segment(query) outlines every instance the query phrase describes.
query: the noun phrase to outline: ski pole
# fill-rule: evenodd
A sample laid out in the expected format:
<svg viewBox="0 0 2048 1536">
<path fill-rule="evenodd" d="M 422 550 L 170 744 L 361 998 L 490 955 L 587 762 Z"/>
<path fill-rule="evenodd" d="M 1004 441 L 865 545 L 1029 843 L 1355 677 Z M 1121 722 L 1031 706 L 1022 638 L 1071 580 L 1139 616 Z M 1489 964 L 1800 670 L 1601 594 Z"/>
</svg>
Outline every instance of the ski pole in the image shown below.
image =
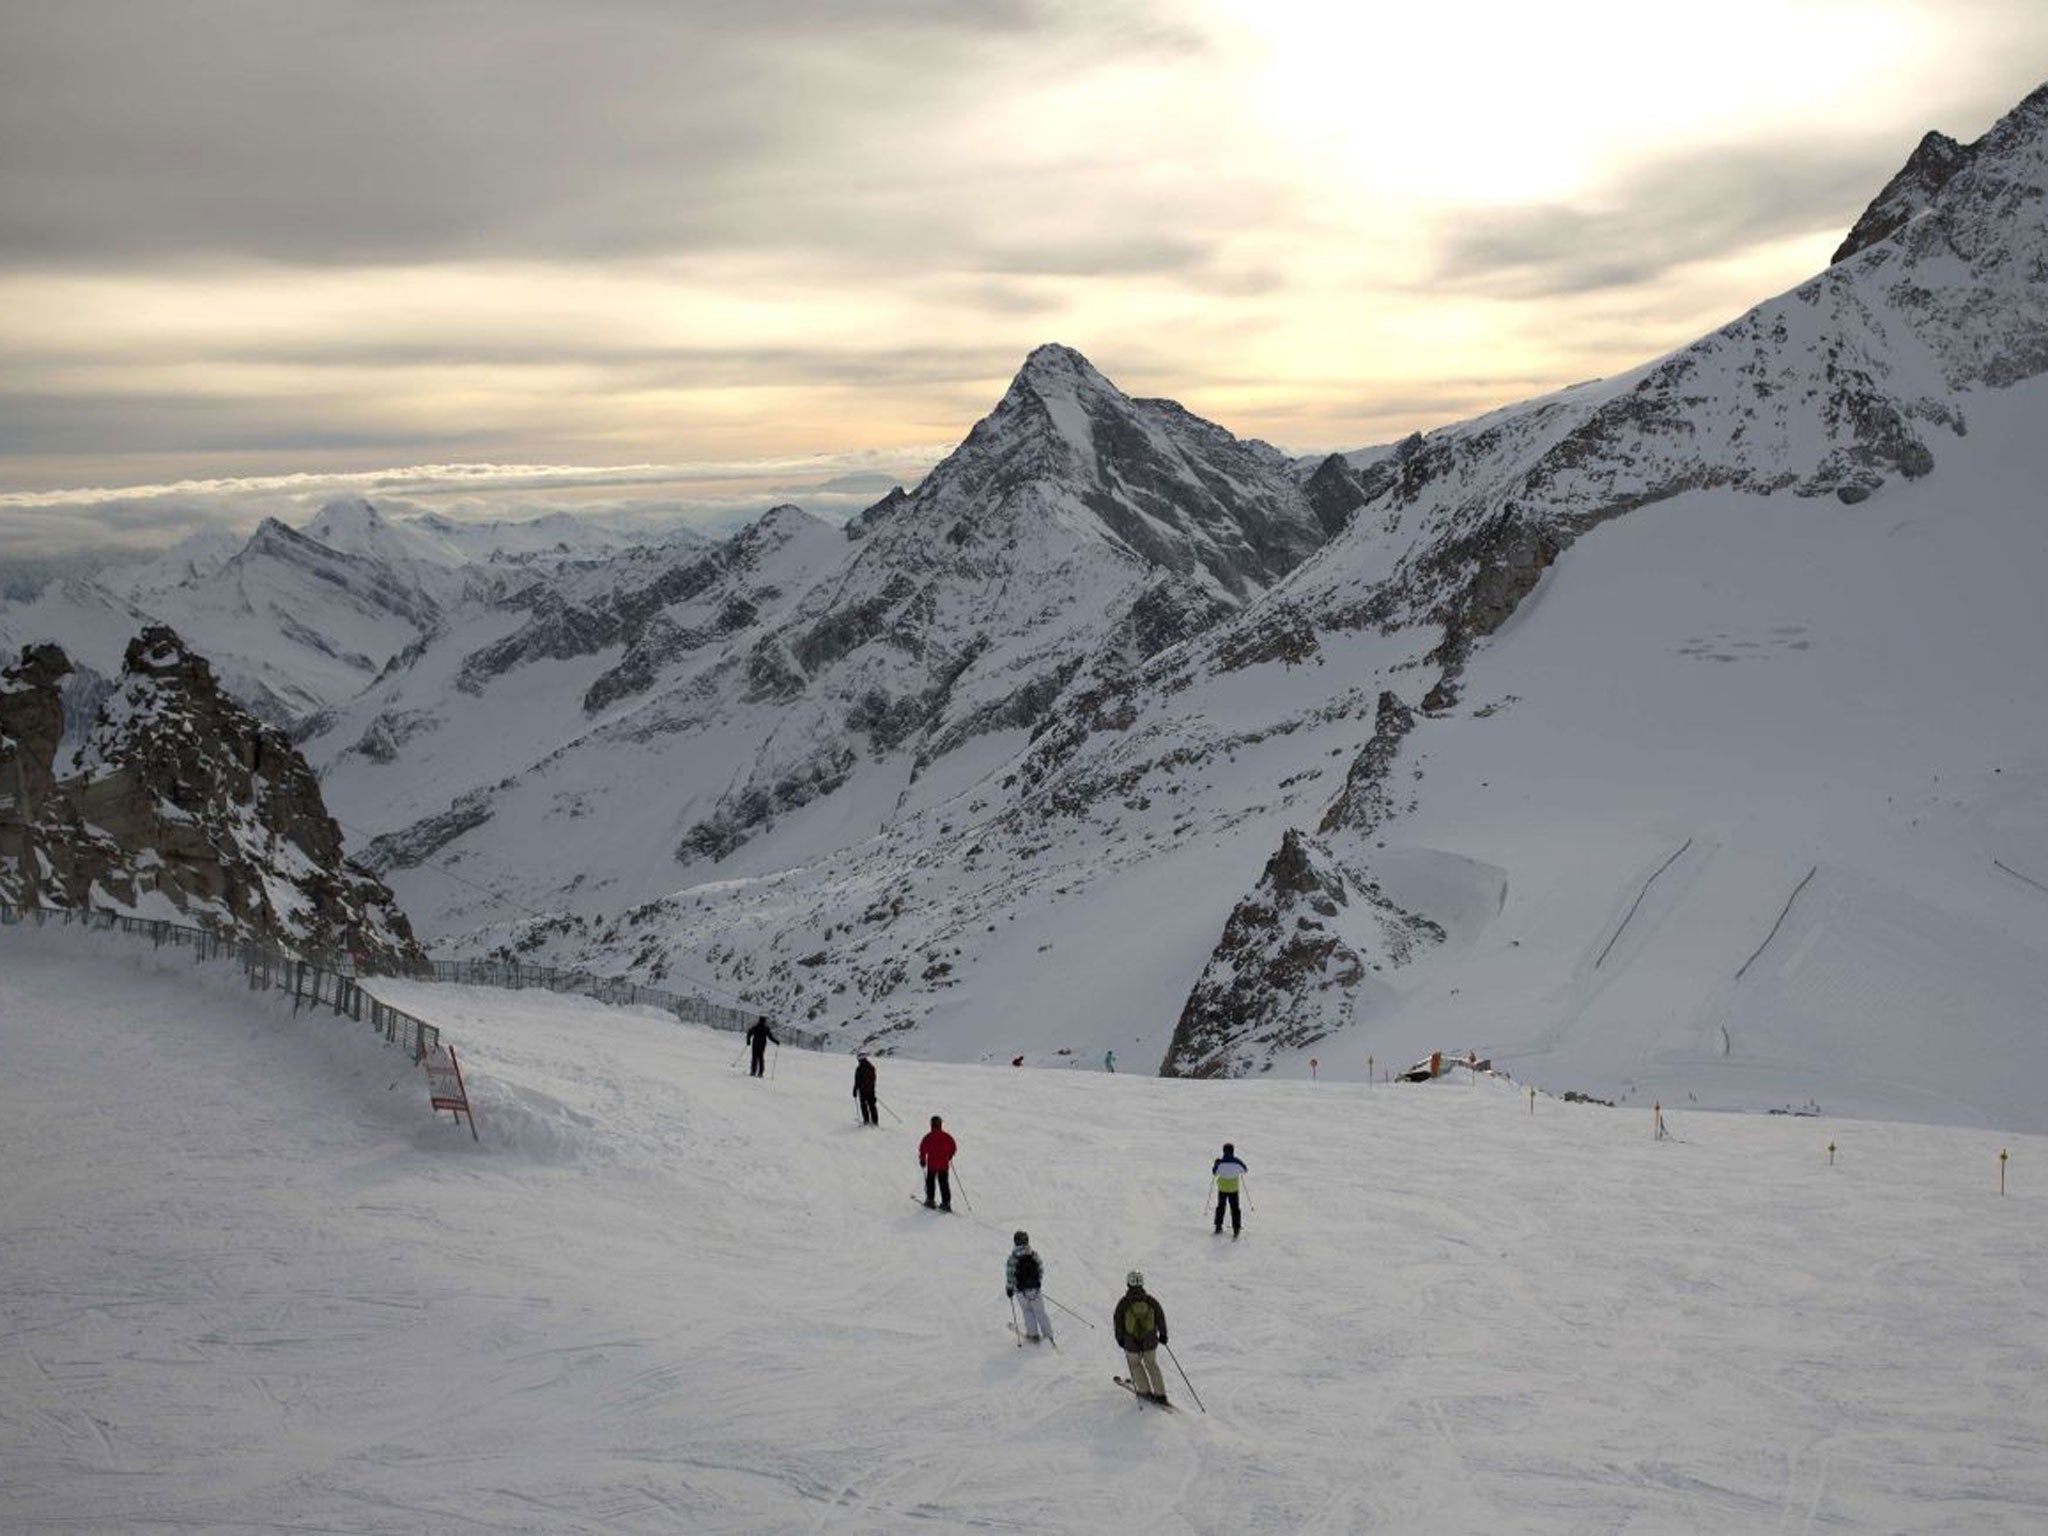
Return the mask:
<svg viewBox="0 0 2048 1536">
<path fill-rule="evenodd" d="M 1240 1187 L 1246 1211 L 1255 1209 L 1250 1200 L 1248 1186 L 1248 1174 L 1240 1175 Z"/>
<path fill-rule="evenodd" d="M 1206 1410 L 1192 1384 L 1170 1347 L 1162 1339 L 1161 1346 L 1165 1348 L 1176 1367 L 1177 1372 L 1181 1374 L 1184 1382 L 1187 1386 L 1190 1394 L 1196 1402 L 1199 1409 L 1205 1414 Z"/>
<path fill-rule="evenodd" d="M 1018 1323 L 1014 1296 L 1006 1292 L 1009 1297 L 1009 1302 L 1015 1346 L 1020 1349 L 1023 1341 L 1020 1327 Z"/>
<path fill-rule="evenodd" d="M 735 1070 L 746 1053 L 747 1046 L 744 1043 L 729 1065 L 729 1070 Z"/>
<path fill-rule="evenodd" d="M 880 1108 L 881 1108 L 890 1114 L 892 1118 L 900 1124 L 902 1123 L 901 1118 L 892 1108 L 886 1104 L 886 1101 L 881 1101 L 878 1097 L 876 1101 Z"/>
<path fill-rule="evenodd" d="M 955 1183 L 959 1183 L 962 1202 L 970 1213 L 974 1210 L 964 1186 L 964 1181 L 955 1169 L 953 1175 Z"/>
<path fill-rule="evenodd" d="M 1052 1297 L 1047 1293 L 1040 1292 L 1044 1299 L 1050 1302 L 1092 1329 L 1096 1329 L 1097 1325 L 1081 1314 Z"/>
<path fill-rule="evenodd" d="M 779 1042 L 776 1042 L 773 1054 L 771 1058 L 770 1065 L 769 1077 L 771 1081 L 774 1079 L 776 1066 L 779 1062 Z"/>
</svg>

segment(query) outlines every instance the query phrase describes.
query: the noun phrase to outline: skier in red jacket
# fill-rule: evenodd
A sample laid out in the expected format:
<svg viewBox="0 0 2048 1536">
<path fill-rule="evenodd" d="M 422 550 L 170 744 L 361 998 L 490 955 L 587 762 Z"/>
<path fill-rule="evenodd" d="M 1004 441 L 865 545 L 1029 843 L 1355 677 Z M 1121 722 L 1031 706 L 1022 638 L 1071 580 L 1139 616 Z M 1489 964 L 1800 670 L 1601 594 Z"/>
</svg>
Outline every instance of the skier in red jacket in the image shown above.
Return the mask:
<svg viewBox="0 0 2048 1536">
<path fill-rule="evenodd" d="M 925 1206 L 934 1207 L 936 1193 L 938 1209 L 951 1212 L 950 1184 L 948 1170 L 957 1150 L 955 1139 L 942 1128 L 942 1117 L 933 1114 L 930 1123 L 931 1128 L 918 1146 L 918 1161 L 925 1170 Z"/>
</svg>

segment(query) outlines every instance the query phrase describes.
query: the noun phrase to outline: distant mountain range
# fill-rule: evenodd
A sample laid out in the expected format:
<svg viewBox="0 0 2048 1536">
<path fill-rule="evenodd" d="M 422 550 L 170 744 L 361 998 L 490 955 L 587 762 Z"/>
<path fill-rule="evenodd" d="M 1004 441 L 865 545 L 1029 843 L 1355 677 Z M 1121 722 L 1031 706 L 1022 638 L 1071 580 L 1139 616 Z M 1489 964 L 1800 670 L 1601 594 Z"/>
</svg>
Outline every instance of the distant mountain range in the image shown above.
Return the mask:
<svg viewBox="0 0 2048 1536">
<path fill-rule="evenodd" d="M 918 487 L 893 489 L 843 528 L 782 507 L 725 541 L 537 550 L 335 504 L 301 532 L 269 524 L 240 549 L 193 548 L 150 571 L 0 608 L 0 628 L 24 641 L 62 614 L 97 631 L 142 611 L 176 625 L 235 690 L 292 717 L 330 805 L 433 941 L 709 987 L 869 1047 L 960 1059 L 1081 1060 L 1113 1046 L 1132 1069 L 1349 1076 L 1467 1048 L 1552 1088 L 1753 1108 L 1793 1105 L 2048 1128 L 2023 1086 L 2048 1074 L 2048 1036 L 2030 1025 L 2048 988 L 2048 604 L 2048 434 L 2048 87 L 1968 147 L 1932 135 L 1876 199 L 1826 271 L 1641 368 L 1392 444 L 1300 461 L 1157 400 L 1130 399 L 1068 347 L 1038 348 L 993 409 Z"/>
<path fill-rule="evenodd" d="M 0 649 L 11 655 L 32 640 L 62 644 L 79 670 L 68 688 L 88 720 L 90 701 L 120 667 L 125 643 L 149 624 L 168 624 L 211 661 L 227 691 L 270 722 L 289 728 L 360 693 L 397 654 L 436 628 L 449 607 L 483 600 L 540 570 L 658 542 L 689 549 L 709 542 L 686 528 L 633 533 L 560 513 L 524 522 L 463 523 L 434 514 L 390 520 L 362 497 L 332 499 L 301 529 L 267 518 L 247 539 L 223 530 L 205 530 L 164 551 L 123 562 L 103 559 L 12 582 L 0 604 Z"/>
</svg>

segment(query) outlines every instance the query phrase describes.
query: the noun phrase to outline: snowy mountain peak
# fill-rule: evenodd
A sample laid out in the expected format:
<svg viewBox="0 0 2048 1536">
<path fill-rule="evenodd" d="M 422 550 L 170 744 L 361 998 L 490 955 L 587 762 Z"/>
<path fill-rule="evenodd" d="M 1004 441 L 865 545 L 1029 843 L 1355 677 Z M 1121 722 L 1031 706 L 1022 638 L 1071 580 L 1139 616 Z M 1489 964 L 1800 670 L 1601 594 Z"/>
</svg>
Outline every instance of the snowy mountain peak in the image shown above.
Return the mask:
<svg viewBox="0 0 2048 1536">
<path fill-rule="evenodd" d="M 416 526 L 394 523 L 384 517 L 368 499 L 358 496 L 343 496 L 330 499 L 301 531 L 308 537 L 340 552 L 397 564 L 423 564 L 443 568 L 461 563 L 464 557 Z"/>
<path fill-rule="evenodd" d="M 831 525 L 797 505 L 785 503 L 770 508 L 735 536 L 735 543 L 748 547 L 765 548 L 778 546 L 791 539 Z"/>
<path fill-rule="evenodd" d="M 2011 160 L 2016 152 L 2040 169 L 2043 133 L 2048 130 L 2048 83 L 2036 88 L 1979 140 L 1967 145 L 1935 130 L 1926 133 L 1902 167 L 1870 203 L 1831 258 L 1835 265 L 1893 237 L 1934 206 L 1957 175 L 1986 161 Z M 1988 193 L 1979 201 L 2009 214 L 2017 206 L 2009 200 L 2002 202 Z M 2031 188 L 2041 189 L 2042 178 L 2022 172 L 2018 179 Z M 2014 167 L 2009 166 L 1994 180 L 2011 180 Z"/>
<path fill-rule="evenodd" d="M 1087 542 L 1104 543 L 1131 568 L 1170 571 L 1236 603 L 1269 585 L 1321 545 L 1327 535 L 1290 462 L 1267 445 L 1246 441 L 1166 400 L 1134 400 L 1071 348 L 1047 343 L 1032 352 L 995 408 L 887 519 L 864 518 L 882 542 L 929 541 L 934 534 L 963 549 L 985 540 L 1018 538 L 1019 521 L 1057 524 Z"/>
<path fill-rule="evenodd" d="M 369 500 L 359 496 L 342 496 L 329 499 L 303 530 L 310 536 L 331 542 L 337 537 L 376 533 L 390 527 Z"/>
<path fill-rule="evenodd" d="M 1868 206 L 1830 259 L 1836 264 L 1888 238 L 1923 211 L 1969 157 L 1973 150 L 1942 133 L 1931 131 L 1924 136 L 1908 160 Z"/>
<path fill-rule="evenodd" d="M 1026 391 L 1046 400 L 1079 400 L 1094 395 L 1120 401 L 1128 399 L 1122 391 L 1094 367 L 1085 356 L 1073 348 L 1048 342 L 1036 348 L 1030 353 L 1014 378 L 1007 394 Z"/>
<path fill-rule="evenodd" d="M 1098 452 L 1091 419 L 1104 411 L 1115 412 L 1133 403 L 1075 349 L 1051 342 L 1038 347 L 1028 356 L 989 421 L 999 421 L 1012 432 L 1022 425 L 1047 445 L 1062 447 L 1084 473 Z"/>
</svg>

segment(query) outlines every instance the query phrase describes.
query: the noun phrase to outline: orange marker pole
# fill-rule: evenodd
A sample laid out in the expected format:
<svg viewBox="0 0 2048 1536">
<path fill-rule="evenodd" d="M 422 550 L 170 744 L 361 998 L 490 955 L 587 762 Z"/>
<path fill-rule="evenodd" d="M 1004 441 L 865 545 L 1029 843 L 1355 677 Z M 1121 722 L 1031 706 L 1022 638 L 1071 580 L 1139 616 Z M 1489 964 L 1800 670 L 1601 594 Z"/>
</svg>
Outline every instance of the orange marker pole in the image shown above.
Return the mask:
<svg viewBox="0 0 2048 1536">
<path fill-rule="evenodd" d="M 2000 1166 L 1999 1175 L 1999 1192 L 2002 1198 L 2005 1193 L 2005 1176 L 2008 1151 L 2002 1148 L 2000 1154 L 1999 1162 Z"/>
</svg>

